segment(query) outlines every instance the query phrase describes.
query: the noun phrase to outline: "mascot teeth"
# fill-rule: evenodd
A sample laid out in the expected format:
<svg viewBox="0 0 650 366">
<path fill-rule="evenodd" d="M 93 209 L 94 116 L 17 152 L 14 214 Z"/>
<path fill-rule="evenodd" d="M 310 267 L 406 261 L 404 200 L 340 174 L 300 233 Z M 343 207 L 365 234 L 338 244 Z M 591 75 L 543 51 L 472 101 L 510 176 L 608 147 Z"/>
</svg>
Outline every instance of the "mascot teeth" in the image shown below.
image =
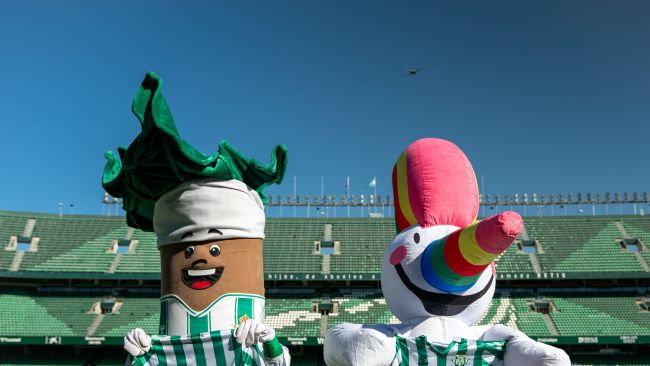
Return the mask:
<svg viewBox="0 0 650 366">
<path fill-rule="evenodd" d="M 211 275 L 215 274 L 216 270 L 215 268 L 211 268 L 213 269 L 201 270 L 188 270 L 188 275 L 191 276 L 204 276 Z"/>
</svg>

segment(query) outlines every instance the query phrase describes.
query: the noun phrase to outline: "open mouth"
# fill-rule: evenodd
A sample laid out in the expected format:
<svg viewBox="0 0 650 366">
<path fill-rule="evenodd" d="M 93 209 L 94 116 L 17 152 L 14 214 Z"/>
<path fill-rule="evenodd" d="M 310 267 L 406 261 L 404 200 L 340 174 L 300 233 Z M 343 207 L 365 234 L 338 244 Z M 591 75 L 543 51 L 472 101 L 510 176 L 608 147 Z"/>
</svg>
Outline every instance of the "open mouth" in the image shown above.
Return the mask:
<svg viewBox="0 0 650 366">
<path fill-rule="evenodd" d="M 181 272 L 182 279 L 185 285 L 193 289 L 200 290 L 206 289 L 214 285 L 221 277 L 224 271 L 224 267 L 214 267 L 216 268 L 202 269 L 192 269 L 190 268 L 182 269 Z"/>
<path fill-rule="evenodd" d="M 453 316 L 458 314 L 465 310 L 469 305 L 475 302 L 483 296 L 489 289 L 494 279 L 494 272 L 485 287 L 479 292 L 469 295 L 457 295 L 435 292 L 424 290 L 418 287 L 409 279 L 400 262 L 394 266 L 403 284 L 414 294 L 418 297 L 427 312 L 433 315 L 444 316 Z"/>
</svg>

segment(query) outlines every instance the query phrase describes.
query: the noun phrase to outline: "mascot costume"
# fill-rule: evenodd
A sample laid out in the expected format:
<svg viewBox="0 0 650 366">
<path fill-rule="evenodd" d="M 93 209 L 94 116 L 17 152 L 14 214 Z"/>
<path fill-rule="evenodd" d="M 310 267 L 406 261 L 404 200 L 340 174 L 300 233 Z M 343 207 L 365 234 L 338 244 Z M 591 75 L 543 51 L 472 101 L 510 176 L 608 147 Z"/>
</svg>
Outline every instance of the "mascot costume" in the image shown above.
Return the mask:
<svg viewBox="0 0 650 366">
<path fill-rule="evenodd" d="M 495 288 L 495 268 L 493 260 L 507 249 L 518 235 L 524 225 L 518 213 L 508 211 L 476 222 L 479 205 L 477 181 L 470 163 L 462 151 L 454 144 L 444 140 L 429 138 L 415 141 L 398 157 L 392 176 L 395 201 L 395 215 L 398 234 L 385 251 L 381 271 L 382 290 L 388 307 L 401 324 L 357 324 L 343 323 L 327 331 L 324 348 L 325 361 L 329 366 L 344 365 L 451 365 L 455 366 L 492 365 L 520 366 L 529 365 L 569 365 L 570 361 L 564 351 L 532 340 L 521 332 L 501 325 L 483 326 L 472 326 L 489 307 Z"/>
<path fill-rule="evenodd" d="M 207 157 L 181 139 L 161 91 L 163 82 L 155 73 L 148 73 L 135 97 L 132 108 L 141 123 L 142 130 L 129 147 L 119 147 L 119 159 L 111 152 L 106 153 L 107 162 L 102 182 L 106 191 L 116 197 L 122 197 L 128 225 L 141 230 L 155 232 L 161 257 L 161 286 L 160 335 L 149 336 L 141 329 L 133 329 L 124 339 L 124 348 L 134 358 L 133 365 L 290 365 L 288 350 L 280 344 L 273 329 L 264 324 L 264 293 L 262 249 L 265 222 L 264 205 L 267 199 L 263 191 L 267 185 L 282 182 L 287 160 L 285 146 L 278 146 L 274 149 L 271 163 L 265 166 L 241 154 L 226 142 L 219 143 L 219 151 Z"/>
</svg>

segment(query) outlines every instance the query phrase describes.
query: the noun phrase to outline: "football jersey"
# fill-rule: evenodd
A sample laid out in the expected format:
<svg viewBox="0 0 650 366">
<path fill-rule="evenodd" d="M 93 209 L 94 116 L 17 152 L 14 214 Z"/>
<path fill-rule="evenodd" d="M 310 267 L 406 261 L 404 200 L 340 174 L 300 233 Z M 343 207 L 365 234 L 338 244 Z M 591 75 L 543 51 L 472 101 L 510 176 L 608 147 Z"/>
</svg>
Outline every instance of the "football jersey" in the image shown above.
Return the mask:
<svg viewBox="0 0 650 366">
<path fill-rule="evenodd" d="M 254 319 L 264 322 L 264 311 L 265 301 L 264 297 L 258 295 L 229 293 L 221 296 L 200 312 L 195 311 L 187 306 L 181 299 L 174 295 L 168 295 L 161 297 L 160 325 L 159 334 L 164 335 L 187 335 L 235 328 L 247 319 Z"/>
<path fill-rule="evenodd" d="M 258 366 L 266 365 L 262 351 L 258 345 L 247 347 L 236 342 L 232 330 L 222 330 L 193 335 L 179 336 L 152 336 L 151 347 L 148 352 L 134 359 L 132 366 L 185 366 L 189 365 L 204 366 L 229 366 L 233 365 Z"/>
<path fill-rule="evenodd" d="M 391 366 L 417 366 L 421 365 L 438 366 L 475 366 L 502 365 L 503 353 L 505 349 L 505 341 L 490 341 L 470 340 L 462 338 L 454 338 L 450 344 L 431 343 L 427 341 L 427 337 L 423 335 L 415 338 L 396 336 L 396 351 Z"/>
</svg>

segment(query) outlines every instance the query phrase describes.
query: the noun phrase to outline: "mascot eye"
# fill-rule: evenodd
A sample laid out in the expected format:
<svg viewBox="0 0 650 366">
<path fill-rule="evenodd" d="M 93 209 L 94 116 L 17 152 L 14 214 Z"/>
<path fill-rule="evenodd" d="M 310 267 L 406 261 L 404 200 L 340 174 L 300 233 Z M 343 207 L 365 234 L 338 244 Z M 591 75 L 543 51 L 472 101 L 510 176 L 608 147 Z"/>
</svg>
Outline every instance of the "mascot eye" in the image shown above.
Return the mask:
<svg viewBox="0 0 650 366">
<path fill-rule="evenodd" d="M 192 246 L 190 246 L 186 248 L 184 252 L 185 253 L 185 257 L 187 258 L 191 257 L 194 253 L 194 247 Z"/>
<path fill-rule="evenodd" d="M 215 244 L 210 247 L 210 254 L 215 257 L 219 255 L 221 251 L 219 246 Z"/>
<path fill-rule="evenodd" d="M 420 241 L 420 237 L 419 233 L 415 233 L 414 236 L 414 240 L 417 245 Z"/>
</svg>

